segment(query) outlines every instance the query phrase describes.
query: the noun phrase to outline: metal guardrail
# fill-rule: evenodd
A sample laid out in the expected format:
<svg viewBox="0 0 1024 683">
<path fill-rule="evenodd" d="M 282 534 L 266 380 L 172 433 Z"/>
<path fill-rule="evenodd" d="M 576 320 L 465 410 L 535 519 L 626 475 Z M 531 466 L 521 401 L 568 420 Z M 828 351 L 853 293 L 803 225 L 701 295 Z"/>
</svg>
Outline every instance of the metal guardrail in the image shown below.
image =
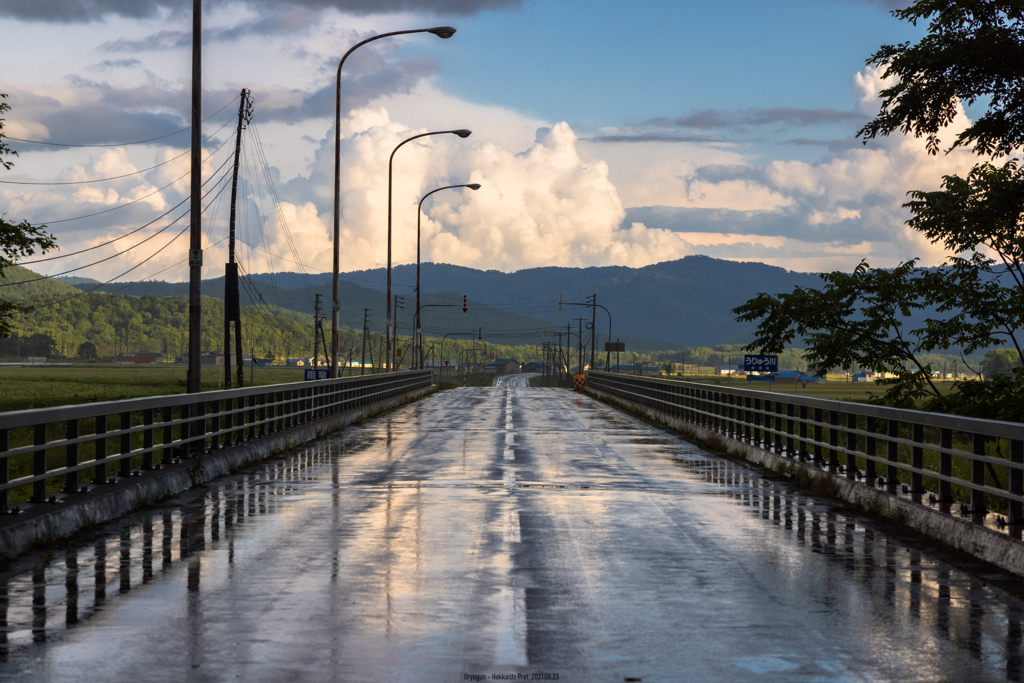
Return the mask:
<svg viewBox="0 0 1024 683">
<path fill-rule="evenodd" d="M 402 372 L 146 398 L 0 413 L 0 512 L 9 512 L 12 489 L 32 485 L 31 502 L 53 501 L 47 488 L 55 479 L 64 478 L 63 492 L 79 492 L 81 473 L 92 469 L 94 484 L 107 483 L 112 476 L 128 477 L 137 468 L 150 469 L 200 450 L 215 450 L 284 430 L 334 414 L 430 387 L 434 383 L 430 371 Z M 25 470 L 31 460 L 31 473 L 11 479 L 12 470 Z"/>
<path fill-rule="evenodd" d="M 730 438 L 787 457 L 818 462 L 834 473 L 844 473 L 849 480 L 861 478 L 887 487 L 891 493 L 901 485 L 910 493 L 936 495 L 939 503 L 953 505 L 956 487 L 969 498 L 969 509 L 962 505 L 961 512 L 982 515 L 988 512 L 985 495 L 1006 503 L 1008 523 L 1015 526 L 1024 522 L 1024 424 L 987 420 L 833 400 L 812 398 L 665 379 L 590 372 L 587 379 L 590 387 Z M 884 476 L 879 476 L 879 467 L 884 468 Z"/>
</svg>

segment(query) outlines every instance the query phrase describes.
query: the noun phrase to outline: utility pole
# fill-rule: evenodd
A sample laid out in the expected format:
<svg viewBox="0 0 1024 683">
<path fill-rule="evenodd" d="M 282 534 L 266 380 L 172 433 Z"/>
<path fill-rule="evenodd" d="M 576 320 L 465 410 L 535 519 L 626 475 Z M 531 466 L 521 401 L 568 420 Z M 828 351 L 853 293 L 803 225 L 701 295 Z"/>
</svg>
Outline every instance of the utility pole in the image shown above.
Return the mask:
<svg viewBox="0 0 1024 683">
<path fill-rule="evenodd" d="M 393 371 L 397 370 L 397 364 L 396 360 L 398 351 L 397 326 L 397 322 L 400 298 L 404 304 L 404 299 L 398 295 L 394 295 L 394 316 L 392 320 L 392 328 L 391 339 L 394 340 L 394 345 L 391 351 L 391 362 L 390 366 Z"/>
<path fill-rule="evenodd" d="M 229 260 L 225 267 L 225 288 L 224 349 L 225 359 L 224 366 L 225 378 L 224 385 L 226 389 L 231 388 L 232 380 L 231 322 L 235 322 L 235 363 L 238 387 L 244 387 L 244 371 L 242 361 L 242 348 L 238 272 L 238 266 L 235 260 L 235 232 L 238 174 L 240 157 L 241 137 L 244 125 L 251 120 L 252 108 L 248 98 L 249 90 L 242 88 L 241 93 L 237 127 L 230 209 L 229 228 Z"/>
<path fill-rule="evenodd" d="M 590 297 L 589 296 L 592 309 L 591 334 L 590 369 L 594 369 L 595 355 L 596 327 L 596 293 Z"/>
<path fill-rule="evenodd" d="M 365 307 L 364 312 L 364 320 L 362 344 L 361 365 L 361 375 L 365 375 L 365 364 L 366 348 L 368 337 L 368 325 L 369 313 L 371 309 Z"/>
<path fill-rule="evenodd" d="M 190 211 L 189 284 L 189 368 L 187 382 L 187 393 L 199 393 L 201 389 L 201 299 L 202 257 L 201 196 L 202 183 L 201 174 L 202 149 L 201 128 L 201 97 L 202 89 L 201 68 L 202 0 L 193 0 L 192 77 L 191 110 L 191 146 Z M 194 435 L 200 426 L 196 423 L 189 423 L 196 429 L 189 429 Z"/>
<path fill-rule="evenodd" d="M 320 327 L 321 303 L 321 294 L 316 292 L 315 297 L 314 330 L 313 355 L 312 359 L 314 371 L 318 369 L 318 352 Z"/>
<path fill-rule="evenodd" d="M 583 352 L 583 345 L 582 332 L 584 319 L 582 317 L 575 320 L 577 320 L 579 324 L 578 345 L 578 368 L 579 374 L 583 374 L 584 370 L 583 365 L 584 365 Z"/>
</svg>

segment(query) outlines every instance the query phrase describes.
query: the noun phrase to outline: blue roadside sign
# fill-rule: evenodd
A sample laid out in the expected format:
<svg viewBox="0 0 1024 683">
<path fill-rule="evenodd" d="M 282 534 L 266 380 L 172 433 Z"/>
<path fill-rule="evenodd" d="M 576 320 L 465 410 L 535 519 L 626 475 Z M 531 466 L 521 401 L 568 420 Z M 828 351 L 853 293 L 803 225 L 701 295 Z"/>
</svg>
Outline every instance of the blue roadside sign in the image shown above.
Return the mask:
<svg viewBox="0 0 1024 683">
<path fill-rule="evenodd" d="M 744 356 L 744 372 L 778 372 L 778 355 L 751 355 L 749 354 Z"/>
<path fill-rule="evenodd" d="M 330 368 L 320 369 L 311 369 L 304 369 L 305 378 L 304 376 L 305 381 L 330 379 Z"/>
</svg>

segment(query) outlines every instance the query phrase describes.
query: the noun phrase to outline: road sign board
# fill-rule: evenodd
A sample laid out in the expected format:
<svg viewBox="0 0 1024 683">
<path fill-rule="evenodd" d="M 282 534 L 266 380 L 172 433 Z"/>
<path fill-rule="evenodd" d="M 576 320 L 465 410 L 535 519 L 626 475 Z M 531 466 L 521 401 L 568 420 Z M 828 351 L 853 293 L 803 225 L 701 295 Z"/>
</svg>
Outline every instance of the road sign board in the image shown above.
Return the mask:
<svg viewBox="0 0 1024 683">
<path fill-rule="evenodd" d="M 304 370 L 304 381 L 310 381 L 321 380 L 330 378 L 330 369 L 328 368 L 320 369 L 308 368 Z"/>
<path fill-rule="evenodd" d="M 605 342 L 605 352 L 625 352 L 625 342 Z"/>
<path fill-rule="evenodd" d="M 586 379 L 586 375 L 573 375 L 574 385 L 575 388 L 581 388 L 585 386 Z"/>
<path fill-rule="evenodd" d="M 778 372 L 778 355 L 751 355 L 749 354 L 744 356 L 744 371 L 749 372 Z"/>
</svg>

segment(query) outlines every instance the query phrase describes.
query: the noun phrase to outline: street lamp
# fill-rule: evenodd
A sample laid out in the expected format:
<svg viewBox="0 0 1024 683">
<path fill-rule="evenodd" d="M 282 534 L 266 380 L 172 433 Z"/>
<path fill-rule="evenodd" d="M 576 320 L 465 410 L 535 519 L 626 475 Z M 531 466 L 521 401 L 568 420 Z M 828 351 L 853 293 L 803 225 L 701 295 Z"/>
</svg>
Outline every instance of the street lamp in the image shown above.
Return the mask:
<svg viewBox="0 0 1024 683">
<path fill-rule="evenodd" d="M 337 72 L 335 138 L 335 171 L 334 194 L 333 239 L 332 317 L 331 368 L 331 378 L 338 377 L 339 287 L 340 243 L 340 127 L 341 105 L 340 92 L 342 67 L 350 54 L 358 48 L 368 43 L 379 39 L 398 35 L 418 33 L 431 33 L 443 39 L 450 38 L 457 29 L 447 26 L 423 29 L 395 31 L 374 36 L 358 43 L 347 51 L 340 61 Z"/>
<path fill-rule="evenodd" d="M 415 347 L 419 364 L 419 369 L 423 369 L 422 356 L 422 345 L 420 307 L 420 278 L 421 264 L 420 249 L 421 241 L 420 237 L 421 229 L 422 204 L 425 199 L 431 195 L 442 190 L 465 187 L 475 191 L 481 188 L 481 184 L 472 183 L 470 184 L 464 184 L 448 186 L 436 189 L 428 193 L 422 197 L 418 205 L 417 224 L 417 259 L 416 282 L 416 342 Z"/>
<path fill-rule="evenodd" d="M 389 371 L 390 367 L 392 348 L 390 335 L 391 313 L 391 281 L 392 223 L 392 190 L 393 160 L 396 152 L 405 144 L 419 138 L 433 135 L 448 134 L 454 134 L 461 138 L 465 138 L 472 134 L 469 129 L 457 129 L 424 133 L 413 136 L 403 141 L 397 145 L 391 154 L 389 161 L 388 193 L 387 240 L 387 299 L 385 372 Z"/>
</svg>

